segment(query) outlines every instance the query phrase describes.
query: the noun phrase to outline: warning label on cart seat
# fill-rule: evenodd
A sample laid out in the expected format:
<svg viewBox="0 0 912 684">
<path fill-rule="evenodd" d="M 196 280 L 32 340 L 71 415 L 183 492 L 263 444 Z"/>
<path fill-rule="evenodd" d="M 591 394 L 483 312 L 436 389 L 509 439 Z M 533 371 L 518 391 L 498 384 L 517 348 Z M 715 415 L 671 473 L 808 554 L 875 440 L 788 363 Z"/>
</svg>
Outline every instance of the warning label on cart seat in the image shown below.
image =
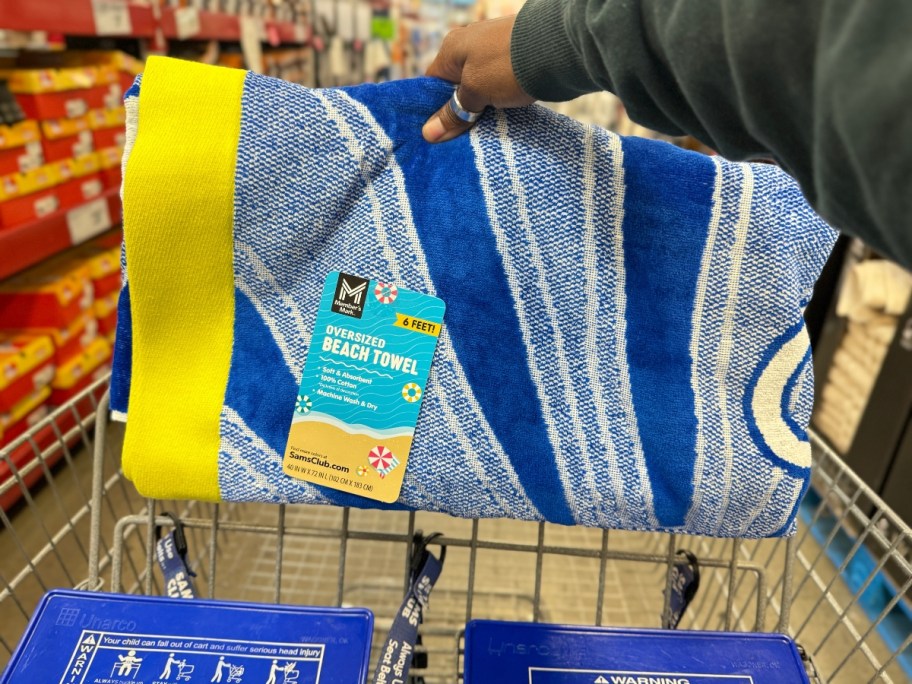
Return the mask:
<svg viewBox="0 0 912 684">
<path fill-rule="evenodd" d="M 464 683 L 519 682 L 526 684 L 778 684 L 808 682 L 800 655 L 793 641 L 782 634 L 714 632 L 590 627 L 574 625 L 555 625 L 485 620 L 475 620 L 466 625 Z"/>
<path fill-rule="evenodd" d="M 751 676 L 734 675 L 694 674 L 643 672 L 601 671 L 595 670 L 535 668 L 529 668 L 529 684 L 755 684 Z"/>
<path fill-rule="evenodd" d="M 310 644 L 251 641 L 144 634 L 129 634 L 82 630 L 59 684 L 168 684 L 184 682 L 221 682 L 225 684 L 319 684 L 324 652 L 323 644 Z"/>
</svg>

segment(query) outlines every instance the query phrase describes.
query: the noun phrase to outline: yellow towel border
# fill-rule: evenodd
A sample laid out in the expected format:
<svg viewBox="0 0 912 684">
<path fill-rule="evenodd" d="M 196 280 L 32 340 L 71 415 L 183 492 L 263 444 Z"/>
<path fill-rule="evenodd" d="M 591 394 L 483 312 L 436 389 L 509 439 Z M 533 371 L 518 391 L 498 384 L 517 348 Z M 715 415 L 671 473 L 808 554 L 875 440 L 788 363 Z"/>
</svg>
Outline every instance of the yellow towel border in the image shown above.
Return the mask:
<svg viewBox="0 0 912 684">
<path fill-rule="evenodd" d="M 129 399 L 129 418 L 123 453 L 123 470 L 145 497 L 168 498 L 176 480 L 189 499 L 219 501 L 218 470 L 220 419 L 232 354 L 234 311 L 233 240 L 234 182 L 245 72 L 154 56 L 147 61 L 139 96 L 138 133 L 126 165 L 123 190 L 127 272 L 130 285 L 133 332 L 132 380 Z"/>
</svg>

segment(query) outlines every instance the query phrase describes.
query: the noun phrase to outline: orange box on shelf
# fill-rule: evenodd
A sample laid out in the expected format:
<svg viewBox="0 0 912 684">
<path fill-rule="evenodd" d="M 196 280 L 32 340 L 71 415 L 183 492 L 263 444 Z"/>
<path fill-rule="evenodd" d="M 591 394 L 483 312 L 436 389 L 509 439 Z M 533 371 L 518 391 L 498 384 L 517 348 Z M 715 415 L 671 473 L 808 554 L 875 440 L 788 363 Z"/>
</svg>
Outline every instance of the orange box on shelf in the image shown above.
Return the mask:
<svg viewBox="0 0 912 684">
<path fill-rule="evenodd" d="M 34 328 L 5 331 L 9 334 L 19 335 L 25 337 L 45 337 L 50 338 L 53 344 L 53 364 L 58 367 L 81 353 L 98 335 L 98 323 L 91 311 L 80 316 L 68 327 L 63 329 L 49 328 Z"/>
<path fill-rule="evenodd" d="M 24 173 L 15 173 L 0 177 L 0 228 L 8 228 L 30 222 L 48 215 L 59 208 L 59 199 L 52 188 L 61 181 L 61 169 L 58 163 L 51 163 Z"/>
<path fill-rule="evenodd" d="M 38 122 L 30 119 L 10 126 L 0 125 L 0 176 L 8 175 L 13 173 L 30 171 L 41 166 L 44 162 L 40 141 L 40 131 Z"/>
<path fill-rule="evenodd" d="M 100 167 L 100 161 L 97 154 L 92 153 L 75 158 L 71 158 L 58 162 L 60 179 L 64 181 L 88 175 L 99 171 Z"/>
<path fill-rule="evenodd" d="M 105 338 L 99 337 L 94 340 L 78 355 L 59 367 L 51 384 L 51 391 L 50 404 L 60 406 L 83 390 L 106 373 L 108 369 L 106 365 L 111 356 L 111 346 Z"/>
<path fill-rule="evenodd" d="M 114 292 L 104 297 L 95 299 L 93 306 L 94 313 L 98 324 L 98 329 L 101 335 L 106 337 L 116 331 L 117 313 L 117 308 L 119 292 Z"/>
<path fill-rule="evenodd" d="M 40 122 L 41 135 L 43 139 L 50 140 L 54 140 L 75 135 L 84 131 L 89 131 L 90 127 L 88 117 L 82 116 L 82 117 L 54 119 L 45 120 Z"/>
<path fill-rule="evenodd" d="M 9 411 L 0 413 L 0 447 L 7 445 L 20 436 L 48 415 L 49 411 L 47 404 L 52 395 L 52 389 L 48 386 L 34 392 L 21 401 Z"/>
<path fill-rule="evenodd" d="M 112 110 L 122 106 L 124 92 L 119 81 L 108 86 L 103 100 L 105 109 Z"/>
<path fill-rule="evenodd" d="M 100 64 L 95 67 L 97 71 L 97 77 L 96 82 L 100 85 L 104 84 L 109 85 L 117 85 L 119 90 L 120 77 L 118 67 L 112 64 Z"/>
<path fill-rule="evenodd" d="M 39 126 L 38 122 L 31 120 L 26 120 L 12 125 L 0 125 L 0 149 L 14 148 L 21 147 L 33 142 L 37 142 L 40 138 Z"/>
<path fill-rule="evenodd" d="M 105 85 L 119 82 L 118 66 L 107 60 L 90 59 L 97 53 L 78 51 L 38 55 L 32 54 L 27 59 L 29 63 L 33 64 L 40 59 L 43 66 L 48 66 L 52 68 L 38 69 L 27 68 L 18 70 L 18 76 L 11 79 L 11 89 L 17 92 L 43 93 L 52 90 L 69 90 L 96 85 Z M 44 75 L 44 80 L 39 82 L 32 77 L 37 74 Z M 47 75 L 39 72 L 50 72 L 50 81 Z"/>
<path fill-rule="evenodd" d="M 50 188 L 0 203 L 0 230 L 11 228 L 37 220 L 54 212 L 61 206 L 54 188 Z"/>
<path fill-rule="evenodd" d="M 121 128 L 125 127 L 126 117 L 125 107 L 121 105 L 111 109 L 99 109 L 90 111 L 87 116 L 91 129 Z"/>
<path fill-rule="evenodd" d="M 112 97 L 111 85 L 98 85 L 92 87 L 54 92 L 28 93 L 16 93 L 15 97 L 19 105 L 28 118 L 43 120 L 82 117 L 90 110 L 109 106 L 113 103 L 116 107 L 116 97 Z M 119 92 L 119 85 L 112 86 Z"/>
<path fill-rule="evenodd" d="M 117 66 L 113 64 L 96 64 L 97 76 L 97 84 L 115 84 L 119 83 L 119 71 Z"/>
<path fill-rule="evenodd" d="M 65 64 L 96 66 L 109 66 L 118 71 L 131 71 L 135 74 L 140 73 L 143 67 L 143 62 L 127 53 L 117 50 L 91 50 L 75 52 L 64 53 L 63 58 Z"/>
<path fill-rule="evenodd" d="M 7 328 L 47 328 L 66 329 L 81 316 L 91 311 L 93 291 L 89 268 L 83 264 L 74 261 L 72 256 L 64 255 L 64 257 L 56 257 L 0 283 L 0 319 Z"/>
<path fill-rule="evenodd" d="M 144 62 L 124 52 L 112 50 L 108 51 L 98 50 L 92 51 L 81 51 L 77 53 L 65 53 L 65 59 L 70 59 L 79 64 L 104 66 L 116 71 L 118 79 L 123 83 L 125 79 L 129 79 L 124 88 L 128 88 L 137 74 L 142 73 Z"/>
<path fill-rule="evenodd" d="M 122 105 L 112 109 L 94 110 L 87 115 L 92 129 L 96 148 L 123 147 L 125 140 L 125 110 Z"/>
<path fill-rule="evenodd" d="M 62 182 L 56 189 L 61 208 L 69 208 L 99 197 L 104 192 L 104 184 L 99 172 L 100 166 L 98 155 L 92 153 L 75 158 L 71 158 L 58 162 L 59 174 Z"/>
<path fill-rule="evenodd" d="M 49 163 L 29 171 L 10 174 L 0 177 L 0 203 L 54 186 L 62 180 L 61 173 L 69 170 L 62 169 L 59 163 Z"/>
<path fill-rule="evenodd" d="M 43 139 L 41 145 L 45 160 L 50 162 L 83 156 L 92 153 L 94 149 L 94 139 L 91 131 L 86 130 L 76 134 L 55 139 Z"/>
<path fill-rule="evenodd" d="M 121 146 L 99 149 L 97 153 L 102 171 L 102 177 L 106 188 L 119 188 L 122 180 L 122 169 L 121 162 L 123 151 Z"/>
<path fill-rule="evenodd" d="M 30 395 L 48 385 L 53 377 L 54 347 L 51 338 L 45 335 L 30 335 L 0 332 L 0 413 L 10 412 L 14 406 Z"/>
<path fill-rule="evenodd" d="M 7 80 L 9 89 L 14 93 L 27 94 L 34 94 L 85 89 L 99 84 L 99 70 L 93 66 L 76 65 L 63 68 L 35 68 L 23 67 L 7 69 L 2 72 L 0 76 Z M 57 58 L 53 55 L 48 55 L 49 58 Z"/>
<path fill-rule="evenodd" d="M 90 243 L 75 250 L 75 254 L 82 260 L 89 269 L 94 289 L 94 295 L 96 299 L 120 292 L 121 284 L 120 246 L 108 247 Z"/>
<path fill-rule="evenodd" d="M 92 133 L 94 144 L 97 149 L 108 147 L 122 147 L 126 139 L 126 133 L 124 128 L 107 128 L 95 130 Z"/>
<path fill-rule="evenodd" d="M 18 147 L 0 148 L 0 176 L 29 171 L 39 167 L 45 163 L 41 142 L 34 141 Z"/>
<path fill-rule="evenodd" d="M 60 202 L 60 208 L 70 208 L 101 196 L 105 188 L 104 182 L 99 171 L 88 175 L 74 178 L 64 182 L 55 189 Z"/>
<path fill-rule="evenodd" d="M 104 169 L 121 166 L 123 153 L 123 146 L 112 146 L 114 147 L 99 148 L 97 152 L 100 167 Z"/>
<path fill-rule="evenodd" d="M 122 171 L 120 167 L 109 168 L 102 171 L 102 178 L 106 189 L 111 189 L 120 188 L 122 181 Z"/>
</svg>

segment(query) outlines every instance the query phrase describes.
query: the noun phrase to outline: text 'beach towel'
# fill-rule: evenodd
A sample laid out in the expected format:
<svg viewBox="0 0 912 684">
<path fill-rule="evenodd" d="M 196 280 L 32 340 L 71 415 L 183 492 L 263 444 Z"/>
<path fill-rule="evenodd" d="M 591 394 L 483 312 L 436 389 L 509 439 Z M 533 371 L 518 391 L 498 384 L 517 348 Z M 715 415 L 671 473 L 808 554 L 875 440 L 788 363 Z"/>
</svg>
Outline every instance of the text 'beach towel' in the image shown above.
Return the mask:
<svg viewBox="0 0 912 684">
<path fill-rule="evenodd" d="M 757 537 L 788 534 L 809 479 L 810 449 L 806 432 L 813 396 L 810 351 L 801 313 L 836 235 L 810 210 L 793 180 L 774 166 L 729 163 L 656 142 L 618 136 L 535 107 L 487 113 L 469 135 L 436 147 L 422 141 L 420 126 L 450 95 L 452 87 L 430 78 L 337 90 L 313 90 L 245 72 L 154 58 L 127 97 L 128 135 L 123 189 L 127 286 L 122 295 L 112 395 L 113 410 L 129 415 L 122 467 L 142 493 L 155 497 L 314 503 L 443 511 L 464 517 L 506 517 L 603 527 Z M 391 506 L 309 484 L 282 474 L 281 463 L 324 278 L 335 269 L 441 297 L 448 306 L 399 501 Z"/>
</svg>

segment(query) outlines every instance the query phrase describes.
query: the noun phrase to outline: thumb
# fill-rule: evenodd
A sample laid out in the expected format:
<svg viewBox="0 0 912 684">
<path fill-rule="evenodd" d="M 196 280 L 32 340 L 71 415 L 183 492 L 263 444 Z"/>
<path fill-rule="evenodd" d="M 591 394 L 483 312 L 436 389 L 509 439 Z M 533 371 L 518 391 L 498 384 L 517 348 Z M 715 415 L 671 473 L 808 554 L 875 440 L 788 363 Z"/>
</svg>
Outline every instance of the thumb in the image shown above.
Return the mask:
<svg viewBox="0 0 912 684">
<path fill-rule="evenodd" d="M 429 76 L 440 78 L 456 84 L 463 83 L 464 69 L 468 53 L 469 42 L 466 28 L 460 28 L 452 31 L 446 35 L 439 51 L 426 73 Z M 447 101 L 423 126 L 422 134 L 429 143 L 444 142 L 457 136 L 470 128 L 472 124 L 458 119 Z M 472 88 L 463 84 L 458 87 L 458 100 L 463 108 L 471 112 L 481 112 L 487 104 L 483 97 Z"/>
<path fill-rule="evenodd" d="M 454 138 L 471 128 L 475 122 L 466 121 L 458 117 L 454 111 L 449 100 L 425 123 L 422 129 L 423 136 L 428 142 L 435 143 L 445 142 Z M 485 106 L 484 98 L 465 86 L 460 86 L 454 94 L 458 104 L 466 111 L 474 113 L 483 111 Z"/>
</svg>

